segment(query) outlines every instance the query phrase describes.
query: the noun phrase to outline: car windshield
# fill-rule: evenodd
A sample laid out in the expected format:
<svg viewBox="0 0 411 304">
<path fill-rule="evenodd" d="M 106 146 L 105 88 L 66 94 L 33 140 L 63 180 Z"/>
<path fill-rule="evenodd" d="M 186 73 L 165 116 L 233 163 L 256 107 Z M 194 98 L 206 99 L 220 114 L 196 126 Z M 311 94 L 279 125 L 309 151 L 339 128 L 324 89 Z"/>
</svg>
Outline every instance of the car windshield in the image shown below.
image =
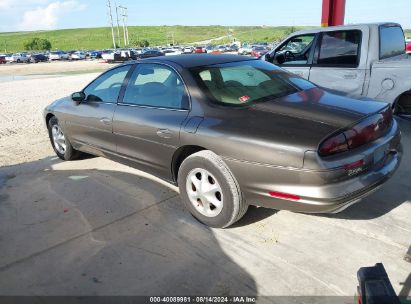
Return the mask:
<svg viewBox="0 0 411 304">
<path fill-rule="evenodd" d="M 192 73 L 199 85 L 211 100 L 220 103 L 228 105 L 240 106 L 256 102 L 265 101 L 295 93 L 301 90 L 316 87 L 312 83 L 297 77 L 267 62 L 259 60 L 250 60 L 238 62 L 221 64 L 195 68 L 191 69 Z"/>
</svg>

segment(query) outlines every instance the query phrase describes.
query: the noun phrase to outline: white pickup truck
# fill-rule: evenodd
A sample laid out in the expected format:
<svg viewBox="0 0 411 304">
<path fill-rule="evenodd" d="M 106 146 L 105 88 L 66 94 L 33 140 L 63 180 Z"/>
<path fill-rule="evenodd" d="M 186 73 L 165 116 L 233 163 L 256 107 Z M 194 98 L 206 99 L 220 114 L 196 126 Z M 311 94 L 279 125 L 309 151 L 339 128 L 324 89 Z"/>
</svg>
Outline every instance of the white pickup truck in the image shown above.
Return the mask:
<svg viewBox="0 0 411 304">
<path fill-rule="evenodd" d="M 342 92 L 351 96 L 363 96 L 391 103 L 395 112 L 399 114 L 411 114 L 411 57 L 406 54 L 404 32 L 399 24 L 391 23 L 377 23 L 319 28 L 299 31 L 290 35 L 273 50 L 261 58 L 309 80 L 322 87 Z"/>
</svg>

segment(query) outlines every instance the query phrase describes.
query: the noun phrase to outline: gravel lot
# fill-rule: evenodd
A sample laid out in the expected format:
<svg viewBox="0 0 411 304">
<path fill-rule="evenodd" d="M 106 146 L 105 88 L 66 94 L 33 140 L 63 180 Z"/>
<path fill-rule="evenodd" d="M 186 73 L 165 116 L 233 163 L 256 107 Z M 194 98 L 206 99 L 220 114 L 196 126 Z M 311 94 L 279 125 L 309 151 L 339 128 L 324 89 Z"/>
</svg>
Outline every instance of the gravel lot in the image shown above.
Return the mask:
<svg viewBox="0 0 411 304">
<path fill-rule="evenodd" d="M 89 82 L 99 74 L 85 74 L 83 75 L 46 78 L 4 82 L 0 83 L 0 166 L 10 165 L 35 160 L 51 154 L 48 136 L 42 117 L 42 112 L 46 105 L 57 99 L 68 95 L 82 88 Z"/>
<path fill-rule="evenodd" d="M 0 76 L 16 76 L 33 75 L 56 74 L 72 73 L 87 72 L 94 72 L 101 71 L 107 69 L 108 65 L 104 61 L 98 60 L 89 60 L 85 61 L 65 61 L 45 62 L 34 64 L 12 64 L 0 65 Z"/>
<path fill-rule="evenodd" d="M 56 158 L 50 146 L 42 116 L 43 108 L 52 101 L 80 89 L 97 75 L 83 74 L 74 76 L 54 77 L 0 83 L 0 295 L 250 295 L 279 295 L 342 296 L 340 303 L 352 303 L 357 284 L 356 273 L 359 268 L 383 261 L 396 292 L 404 297 L 409 296 L 411 288 L 411 264 L 403 259 L 411 243 L 411 120 L 399 119 L 403 134 L 404 153 L 403 161 L 396 175 L 379 190 L 359 203 L 336 215 L 310 215 L 255 208 L 251 208 L 246 216 L 231 229 L 210 229 L 199 224 L 183 209 L 176 189 L 155 178 L 137 170 L 100 158 L 90 158 L 72 162 L 63 162 Z M 269 297 L 267 304 L 277 300 Z M 305 303 L 318 303 L 316 299 Z"/>
</svg>

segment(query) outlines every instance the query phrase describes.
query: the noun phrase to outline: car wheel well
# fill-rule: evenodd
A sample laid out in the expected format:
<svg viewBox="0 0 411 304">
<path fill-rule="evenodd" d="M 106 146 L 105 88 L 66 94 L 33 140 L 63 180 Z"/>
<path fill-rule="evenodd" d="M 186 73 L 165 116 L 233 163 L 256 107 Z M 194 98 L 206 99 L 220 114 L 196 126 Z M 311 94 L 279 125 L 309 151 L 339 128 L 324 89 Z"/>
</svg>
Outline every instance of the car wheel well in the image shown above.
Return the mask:
<svg viewBox="0 0 411 304">
<path fill-rule="evenodd" d="M 48 127 L 48 124 L 51 118 L 55 116 L 54 115 L 50 113 L 49 112 L 46 116 L 46 124 Z"/>
<path fill-rule="evenodd" d="M 395 114 L 410 114 L 411 112 L 411 90 L 410 90 L 403 93 L 398 96 L 393 104 L 393 110 Z"/>
<path fill-rule="evenodd" d="M 174 154 L 172 160 L 172 165 L 171 167 L 173 179 L 175 183 L 177 183 L 178 173 L 180 167 L 183 161 L 188 157 L 193 154 L 203 150 L 206 150 L 206 148 L 199 146 L 191 145 L 187 145 L 189 146 L 184 146 L 177 149 Z"/>
</svg>

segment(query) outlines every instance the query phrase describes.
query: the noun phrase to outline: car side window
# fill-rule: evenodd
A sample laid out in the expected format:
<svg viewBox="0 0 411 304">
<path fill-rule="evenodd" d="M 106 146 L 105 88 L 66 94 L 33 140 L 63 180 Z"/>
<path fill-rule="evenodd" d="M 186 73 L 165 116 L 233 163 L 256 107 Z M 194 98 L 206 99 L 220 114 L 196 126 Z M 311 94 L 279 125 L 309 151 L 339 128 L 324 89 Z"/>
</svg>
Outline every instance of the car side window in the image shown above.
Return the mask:
<svg viewBox="0 0 411 304">
<path fill-rule="evenodd" d="M 173 69 L 161 64 L 139 64 L 131 76 L 123 98 L 123 103 L 126 104 L 148 106 L 160 108 L 183 109 L 188 109 L 188 96 L 184 85 L 180 77 Z"/>
<path fill-rule="evenodd" d="M 90 84 L 84 91 L 86 97 L 86 101 L 92 102 L 93 101 L 101 102 L 116 103 L 123 83 L 126 76 L 131 66 L 132 65 L 126 65 L 114 69 L 107 72 L 103 74 Z"/>
<path fill-rule="evenodd" d="M 316 54 L 317 62 L 316 60 L 317 65 L 320 65 L 336 67 L 354 67 L 358 66 L 361 40 L 362 36 L 360 30 L 347 30 L 345 31 L 323 32 L 320 41 L 320 46 L 318 54 Z"/>
<path fill-rule="evenodd" d="M 293 37 L 284 45 L 276 52 L 281 53 L 285 55 L 285 60 L 282 64 L 307 64 L 308 62 L 310 51 L 312 47 L 315 36 L 315 34 L 307 34 Z"/>
<path fill-rule="evenodd" d="M 380 59 L 383 59 L 403 54 L 406 52 L 405 47 L 404 38 L 404 33 L 401 27 L 397 26 L 380 26 Z"/>
</svg>

